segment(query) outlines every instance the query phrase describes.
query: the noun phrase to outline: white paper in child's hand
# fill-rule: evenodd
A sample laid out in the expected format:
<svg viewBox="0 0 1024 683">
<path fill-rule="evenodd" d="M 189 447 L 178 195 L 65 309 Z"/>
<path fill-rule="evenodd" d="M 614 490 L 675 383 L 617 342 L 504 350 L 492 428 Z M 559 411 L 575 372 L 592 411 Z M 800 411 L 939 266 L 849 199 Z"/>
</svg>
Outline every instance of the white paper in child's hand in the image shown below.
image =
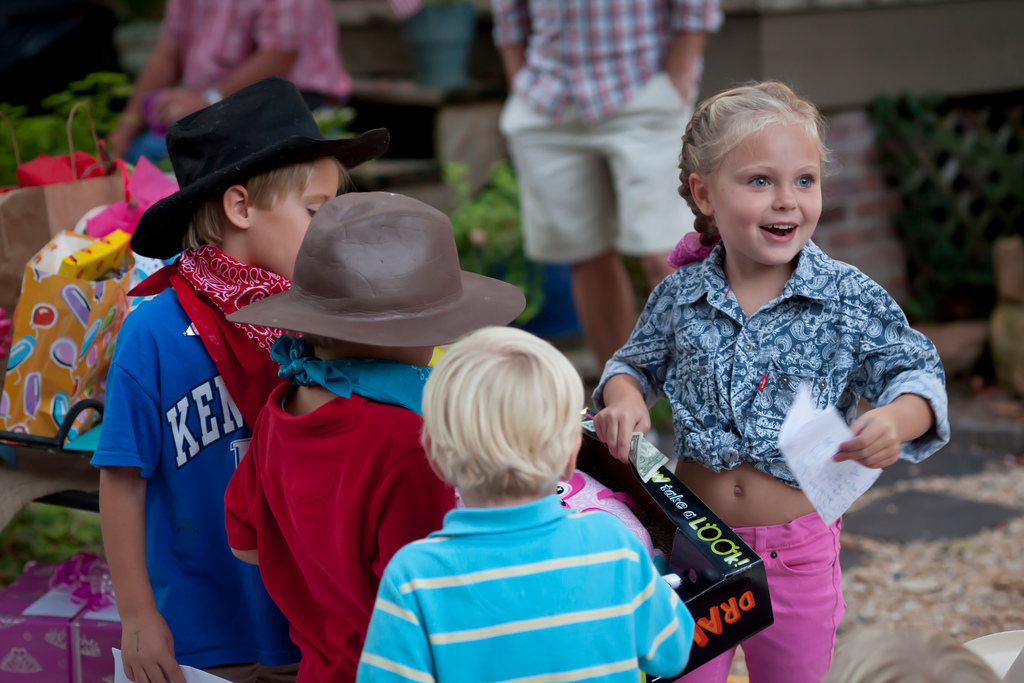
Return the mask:
<svg viewBox="0 0 1024 683">
<path fill-rule="evenodd" d="M 804 383 L 799 389 L 788 414 L 780 430 L 779 448 L 802 490 L 827 525 L 831 524 L 847 510 L 851 504 L 872 486 L 881 473 L 880 469 L 867 468 L 855 461 L 834 462 L 833 458 L 842 443 L 855 438 L 834 406 L 818 412 L 811 400 L 809 387 Z"/>
<path fill-rule="evenodd" d="M 194 668 L 186 666 L 181 667 L 186 683 L 230 683 L 224 679 Z M 114 683 L 131 683 L 125 674 L 122 661 L 121 651 L 116 648 L 112 648 L 115 667 Z"/>
</svg>

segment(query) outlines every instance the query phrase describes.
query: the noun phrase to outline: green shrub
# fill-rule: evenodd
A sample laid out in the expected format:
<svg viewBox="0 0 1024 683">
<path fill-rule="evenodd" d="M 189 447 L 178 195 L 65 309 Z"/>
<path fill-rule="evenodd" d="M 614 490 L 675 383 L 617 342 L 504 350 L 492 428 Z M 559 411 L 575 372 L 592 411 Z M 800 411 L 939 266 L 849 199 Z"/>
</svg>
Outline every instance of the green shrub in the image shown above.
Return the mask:
<svg viewBox="0 0 1024 683">
<path fill-rule="evenodd" d="M 503 160 L 494 164 L 486 184 L 475 196 L 471 196 L 466 178 L 469 169 L 463 164 L 451 163 L 444 168 L 445 181 L 455 190 L 456 208 L 451 214 L 451 222 L 462 269 L 500 279 L 515 285 L 525 293 L 526 308 L 516 321 L 521 324 L 535 317 L 543 307 L 545 297 L 543 289 L 544 270 L 542 266 L 527 259 L 523 249 L 517 181 L 508 160 Z"/>
<path fill-rule="evenodd" d="M 132 91 L 129 77 L 124 74 L 99 72 L 89 75 L 82 80 L 71 83 L 66 90 L 47 97 L 42 104 L 50 113 L 33 116 L 25 115 L 27 108 L 1 103 L 0 110 L 11 119 L 23 162 L 30 161 L 41 154 L 68 155 L 67 128 L 68 116 L 75 102 L 84 101 L 88 103 L 95 123 L 97 135 L 101 138 L 109 133 L 116 125 L 119 111 Z M 15 170 L 16 163 L 10 135 L 2 129 L 7 127 L 0 122 L 0 186 L 16 184 Z M 72 124 L 72 135 L 76 150 L 97 155 L 87 117 L 79 110 Z"/>
<path fill-rule="evenodd" d="M 5 528 L 0 531 L 0 587 L 7 585 L 20 575 L 25 564 L 32 560 L 43 562 L 61 562 L 80 550 L 98 553 L 103 545 L 98 514 L 37 503 L 28 506 L 15 515 Z"/>
<path fill-rule="evenodd" d="M 1024 107 L 1019 100 L 956 102 L 939 98 L 905 95 L 897 98 L 879 97 L 872 106 L 884 163 L 902 195 L 904 208 L 894 216 L 895 226 L 905 248 L 912 298 L 906 305 L 907 313 L 914 319 L 936 321 L 987 316 L 995 302 L 991 246 L 997 237 L 1024 233 Z"/>
<path fill-rule="evenodd" d="M 68 154 L 67 131 L 68 116 L 75 103 L 83 101 L 88 104 L 95 124 L 97 136 L 102 139 L 115 128 L 122 109 L 133 89 L 128 74 L 97 72 L 70 84 L 67 90 L 48 96 L 41 104 L 49 113 L 33 116 L 26 116 L 27 108 L 0 102 L 0 110 L 11 119 L 19 147 L 22 162 L 27 162 L 42 154 L 54 156 Z M 334 108 L 322 107 L 314 111 L 314 117 L 326 138 L 339 138 L 349 136 L 348 127 L 356 115 L 351 107 Z M 16 184 L 16 161 L 10 137 L 5 124 L 0 120 L 0 187 Z M 75 149 L 97 155 L 87 117 L 79 110 L 72 124 L 72 133 Z M 164 160 L 158 164 L 165 171 L 171 171 L 170 163 Z"/>
</svg>

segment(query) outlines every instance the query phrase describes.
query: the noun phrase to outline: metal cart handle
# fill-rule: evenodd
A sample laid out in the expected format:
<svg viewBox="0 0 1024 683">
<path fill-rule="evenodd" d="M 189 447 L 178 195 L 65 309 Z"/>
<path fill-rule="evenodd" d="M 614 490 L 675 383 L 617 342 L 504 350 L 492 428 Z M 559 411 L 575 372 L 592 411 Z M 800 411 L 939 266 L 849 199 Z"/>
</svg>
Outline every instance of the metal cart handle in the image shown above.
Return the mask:
<svg viewBox="0 0 1024 683">
<path fill-rule="evenodd" d="M 79 415 L 87 410 L 94 410 L 102 417 L 104 407 L 103 402 L 97 399 L 84 399 L 71 406 L 64 418 L 55 436 L 51 437 L 45 437 L 29 434 L 19 433 L 0 430 L 0 442 L 12 443 L 16 445 L 35 446 L 58 449 L 62 449 L 69 433 Z"/>
</svg>

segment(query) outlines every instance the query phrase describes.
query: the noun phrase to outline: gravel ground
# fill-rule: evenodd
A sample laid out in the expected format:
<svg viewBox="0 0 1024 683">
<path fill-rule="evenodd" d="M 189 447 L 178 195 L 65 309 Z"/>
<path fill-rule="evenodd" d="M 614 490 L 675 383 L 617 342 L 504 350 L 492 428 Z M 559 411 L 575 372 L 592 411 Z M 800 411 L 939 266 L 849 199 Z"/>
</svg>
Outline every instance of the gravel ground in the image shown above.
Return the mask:
<svg viewBox="0 0 1024 683">
<path fill-rule="evenodd" d="M 902 544 L 846 533 L 840 537 L 844 548 L 866 552 L 859 565 L 843 573 L 843 590 L 848 609 L 839 628 L 839 638 L 862 625 L 883 622 L 914 624 L 947 632 L 962 642 L 992 633 L 1008 630 L 1024 629 L 1024 515 L 1005 524 L 967 538 Z M 852 511 L 897 491 L 920 490 L 1024 509 L 1024 458 L 994 459 L 985 472 L 972 476 L 928 478 L 901 482 L 869 491 L 852 506 Z M 745 683 L 747 671 L 740 648 L 733 662 L 731 683 Z"/>
<path fill-rule="evenodd" d="M 840 635 L 858 625 L 883 621 L 917 624 L 947 632 L 962 641 L 1000 631 L 1024 628 L 1024 516 L 996 528 L 984 530 L 977 535 L 960 539 L 900 544 L 844 533 L 840 539 L 844 547 L 868 552 L 861 564 L 844 573 L 843 588 L 848 608 L 840 629 Z M 921 490 L 1024 509 L 1024 464 L 1013 458 L 993 462 L 985 472 L 973 476 L 943 477 L 901 482 L 883 489 L 869 491 L 853 509 L 896 491 Z"/>
</svg>

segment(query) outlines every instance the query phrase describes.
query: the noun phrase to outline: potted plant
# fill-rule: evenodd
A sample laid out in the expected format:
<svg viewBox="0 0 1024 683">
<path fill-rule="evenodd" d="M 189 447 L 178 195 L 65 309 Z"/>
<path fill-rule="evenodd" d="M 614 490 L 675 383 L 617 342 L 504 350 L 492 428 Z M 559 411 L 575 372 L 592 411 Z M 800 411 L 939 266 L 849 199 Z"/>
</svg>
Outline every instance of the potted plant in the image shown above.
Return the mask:
<svg viewBox="0 0 1024 683">
<path fill-rule="evenodd" d="M 468 168 L 465 164 L 449 163 L 444 167 L 445 182 L 453 188 L 456 208 L 451 212 L 452 227 L 462 267 L 469 271 L 501 279 L 519 287 L 526 297 L 526 308 L 516 321 L 517 325 L 541 337 L 579 336 L 580 328 L 572 300 L 569 265 L 543 265 L 529 260 L 524 253 L 520 219 L 520 206 L 517 180 L 506 158 L 494 164 L 485 185 L 475 196 L 471 196 L 467 179 Z"/>
<path fill-rule="evenodd" d="M 421 10 L 404 22 L 403 32 L 413 51 L 417 72 L 417 82 L 426 86 L 453 89 L 465 87 L 469 83 L 468 65 L 469 51 L 476 34 L 476 21 L 475 8 L 469 0 L 423 0 Z"/>
<path fill-rule="evenodd" d="M 1024 346 L 1020 343 L 1024 335 L 1024 239 L 1019 235 L 998 238 L 993 247 L 993 256 L 998 302 L 990 316 L 991 352 L 997 380 L 1002 387 L 1017 396 L 1024 396 Z"/>
</svg>

